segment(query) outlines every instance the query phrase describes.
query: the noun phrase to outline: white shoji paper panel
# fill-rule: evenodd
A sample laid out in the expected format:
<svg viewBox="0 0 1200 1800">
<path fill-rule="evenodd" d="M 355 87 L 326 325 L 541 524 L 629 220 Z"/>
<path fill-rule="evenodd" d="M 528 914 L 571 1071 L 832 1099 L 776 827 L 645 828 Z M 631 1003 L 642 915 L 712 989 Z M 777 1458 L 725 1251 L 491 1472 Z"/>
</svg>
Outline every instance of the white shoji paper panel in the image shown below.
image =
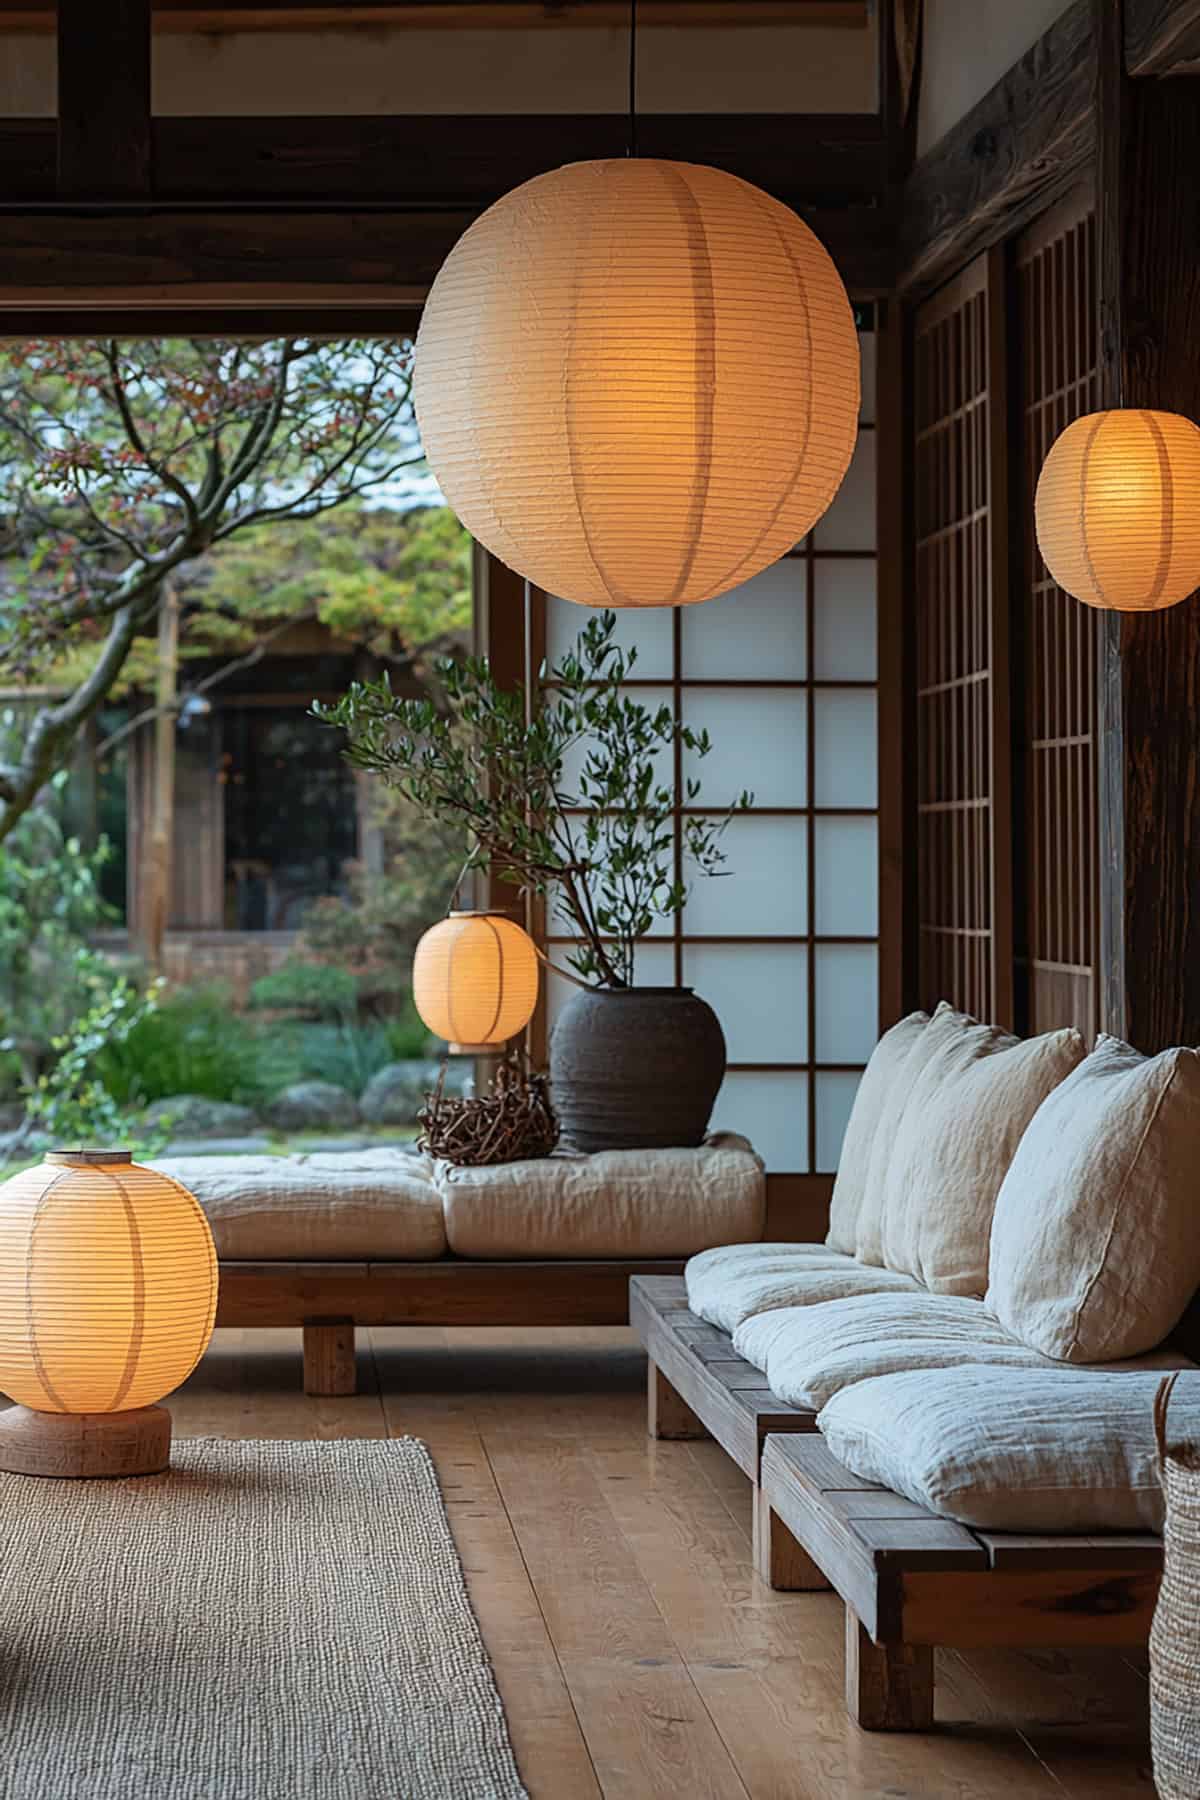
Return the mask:
<svg viewBox="0 0 1200 1800">
<path fill-rule="evenodd" d="M 813 952 L 814 964 L 816 1037 L 815 1060 L 819 1063 L 865 1063 L 868 1059 L 878 1038 L 878 953 L 875 945 L 816 945 Z"/>
<path fill-rule="evenodd" d="M 807 1172 L 809 1159 L 807 1085 L 809 1077 L 802 1073 L 781 1072 L 761 1073 L 734 1072 L 727 1075 L 714 1109 L 712 1129 L 738 1132 L 749 1138 L 770 1171 L 781 1173 Z"/>
<path fill-rule="evenodd" d="M 803 935 L 807 929 L 807 850 L 805 819 L 756 818 L 743 815 L 731 821 L 723 839 L 731 873 L 696 880 L 682 919 L 686 936 L 776 936 Z"/>
<path fill-rule="evenodd" d="M 807 799 L 807 714 L 805 693 L 801 690 L 703 689 L 685 689 L 682 696 L 684 721 L 698 732 L 707 729 L 713 745 L 707 757 L 685 750 L 683 762 L 685 780 L 692 777 L 703 783 L 697 805 L 724 808 L 743 791 L 751 791 L 755 807 L 804 807 Z"/>
<path fill-rule="evenodd" d="M 681 675 L 688 680 L 799 679 L 806 679 L 806 571 L 803 559 L 785 558 L 714 601 L 681 610 Z"/>
<path fill-rule="evenodd" d="M 814 678 L 820 680 L 873 681 L 877 676 L 876 559 L 819 559 L 814 572 Z"/>
<path fill-rule="evenodd" d="M 684 980 L 717 1011 L 726 1039 L 730 1062 L 806 1062 L 808 1057 L 807 1008 L 808 951 L 804 945 L 684 945 Z"/>
<path fill-rule="evenodd" d="M 861 1078 L 857 1073 L 837 1072 L 819 1072 L 815 1075 L 816 1127 L 816 1166 L 819 1173 L 833 1173 L 838 1169 L 845 1130 Z"/>
<path fill-rule="evenodd" d="M 874 431 L 860 432 L 854 455 L 842 485 L 831 506 L 813 530 L 813 545 L 819 551 L 872 551 L 876 544 L 876 435 Z"/>
<path fill-rule="evenodd" d="M 877 805 L 878 787 L 877 752 L 877 701 L 875 691 L 867 689 L 818 689 L 813 696 L 814 742 L 814 804 L 819 807 L 873 808 Z"/>
<path fill-rule="evenodd" d="M 814 820 L 814 877 L 815 931 L 820 935 L 849 936 L 874 936 L 878 930 L 878 826 L 875 817 L 851 816 L 828 816 Z"/>
<path fill-rule="evenodd" d="M 632 672 L 638 679 L 670 680 L 673 673 L 673 629 L 672 608 L 646 608 L 617 610 L 614 641 L 627 650 L 636 646 L 638 659 Z M 546 661 L 551 666 L 572 648 L 578 635 L 593 615 L 593 610 L 549 595 L 546 601 Z"/>
</svg>

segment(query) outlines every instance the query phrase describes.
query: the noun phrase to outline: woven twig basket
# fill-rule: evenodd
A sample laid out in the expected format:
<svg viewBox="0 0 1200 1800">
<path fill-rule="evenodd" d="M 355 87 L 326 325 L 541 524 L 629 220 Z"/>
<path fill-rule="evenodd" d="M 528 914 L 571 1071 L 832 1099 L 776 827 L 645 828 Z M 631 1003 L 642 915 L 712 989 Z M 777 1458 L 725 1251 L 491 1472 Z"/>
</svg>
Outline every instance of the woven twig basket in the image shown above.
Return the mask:
<svg viewBox="0 0 1200 1800">
<path fill-rule="evenodd" d="M 1161 1800 L 1200 1800 L 1200 1446 L 1170 1446 L 1167 1433 L 1168 1408 L 1177 1373 L 1162 1381 L 1155 1398 L 1155 1422 L 1165 1503 L 1163 1579 L 1150 1637 L 1151 1726 L 1154 1774 Z"/>
</svg>

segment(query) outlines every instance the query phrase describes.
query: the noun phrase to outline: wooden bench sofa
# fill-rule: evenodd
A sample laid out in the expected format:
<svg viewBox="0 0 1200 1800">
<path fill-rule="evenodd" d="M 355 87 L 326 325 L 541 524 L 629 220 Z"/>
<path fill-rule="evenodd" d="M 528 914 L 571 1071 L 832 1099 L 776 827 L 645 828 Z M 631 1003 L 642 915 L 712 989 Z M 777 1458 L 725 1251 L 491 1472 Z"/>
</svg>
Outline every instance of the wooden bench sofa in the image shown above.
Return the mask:
<svg viewBox="0 0 1200 1800">
<path fill-rule="evenodd" d="M 875 1730 L 924 1730 L 933 1724 L 934 1647 L 1145 1646 L 1161 1574 L 1162 1542 L 1155 1534 L 1032 1535 L 968 1530 L 852 1473 L 833 1457 L 816 1429 L 815 1415 L 775 1399 L 763 1374 L 735 1353 L 730 1335 L 690 1313 L 684 1279 L 674 1275 L 637 1276 L 631 1282 L 630 1319 L 649 1356 L 648 1420 L 651 1436 L 680 1439 L 713 1436 L 744 1471 L 754 1487 L 754 1558 L 759 1575 L 774 1588 L 797 1591 L 834 1588 L 846 1606 L 846 1707 L 860 1727 Z"/>
</svg>

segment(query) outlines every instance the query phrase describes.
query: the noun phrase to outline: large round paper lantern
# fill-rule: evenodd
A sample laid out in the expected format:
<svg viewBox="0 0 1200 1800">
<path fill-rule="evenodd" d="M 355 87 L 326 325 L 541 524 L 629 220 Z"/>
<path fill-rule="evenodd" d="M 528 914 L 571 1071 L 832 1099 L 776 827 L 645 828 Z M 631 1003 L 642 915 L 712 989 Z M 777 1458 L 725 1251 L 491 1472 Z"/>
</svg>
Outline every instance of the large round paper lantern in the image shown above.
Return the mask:
<svg viewBox="0 0 1200 1800">
<path fill-rule="evenodd" d="M 129 1152 L 80 1150 L 49 1153 L 41 1164 L 0 1185 L 0 1390 L 19 1404 L 0 1416 L 0 1467 L 33 1473 L 132 1474 L 166 1466 L 170 1442 L 170 1415 L 154 1404 L 184 1381 L 209 1345 L 215 1317 L 219 1273 L 211 1232 L 197 1200 L 175 1180 L 133 1162 Z"/>
<path fill-rule="evenodd" d="M 447 1040 L 454 1051 L 475 1052 L 497 1049 L 524 1029 L 536 1008 L 539 986 L 538 958 L 533 942 L 521 927 L 501 913 L 454 912 L 422 936 L 415 953 L 413 971 L 413 1001 L 422 1020 L 435 1036 Z"/>
<path fill-rule="evenodd" d="M 442 267 L 426 303 L 416 346 L 414 396 L 426 456 L 447 500 L 471 533 L 510 567 L 550 594 L 598 607 L 683 605 L 713 599 L 772 563 L 807 534 L 835 497 L 855 446 L 860 392 L 859 340 L 845 289 L 828 253 L 796 213 L 738 177 L 706 166 L 628 157 L 574 164 L 536 178 L 506 195 L 467 230 Z"/>
<path fill-rule="evenodd" d="M 1049 451 L 1040 476 L 1036 496 L 1036 530 L 1042 557 L 1058 586 L 1090 606 L 1127 611 L 1156 611 L 1181 601 L 1200 587 L 1200 428 L 1180 415 L 1146 410 L 1120 409 L 1088 414 L 1069 425 Z"/>
</svg>

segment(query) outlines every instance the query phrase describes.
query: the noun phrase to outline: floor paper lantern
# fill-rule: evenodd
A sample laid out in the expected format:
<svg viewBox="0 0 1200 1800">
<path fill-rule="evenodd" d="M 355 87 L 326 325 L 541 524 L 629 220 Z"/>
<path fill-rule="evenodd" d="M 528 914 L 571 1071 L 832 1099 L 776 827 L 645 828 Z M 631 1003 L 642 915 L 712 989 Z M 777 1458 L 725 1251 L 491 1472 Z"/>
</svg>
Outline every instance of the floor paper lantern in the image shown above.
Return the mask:
<svg viewBox="0 0 1200 1800">
<path fill-rule="evenodd" d="M 1200 428 L 1180 415 L 1147 410 L 1119 409 L 1090 414 L 1072 422 L 1055 442 L 1044 463 L 1036 492 L 1036 530 L 1042 556 L 1054 580 L 1068 593 L 1092 607 L 1129 611 L 1155 611 L 1178 603 L 1200 587 Z"/>
<path fill-rule="evenodd" d="M 415 953 L 413 969 L 413 997 L 419 1016 L 434 1035 L 447 1041 L 452 1051 L 466 1053 L 497 1050 L 523 1030 L 535 1010 L 540 986 L 537 952 L 527 933 L 506 915 L 486 912 L 454 912 L 422 936 Z"/>
<path fill-rule="evenodd" d="M 218 1271 L 211 1231 L 196 1198 L 170 1177 L 134 1163 L 128 1151 L 69 1150 L 49 1153 L 40 1166 L 16 1175 L 0 1186 L 0 1390 L 18 1404 L 0 1414 L 0 1469 L 39 1475 L 120 1476 L 155 1472 L 168 1466 L 171 1437 L 170 1413 L 156 1403 L 184 1381 L 209 1345 L 216 1312 Z"/>
<path fill-rule="evenodd" d="M 859 349 L 853 314 L 841 279 L 823 245 L 793 211 L 733 174 L 697 165 L 636 157 L 573 164 L 536 178 L 508 194 L 472 224 L 445 261 L 425 305 L 415 354 L 414 397 L 426 456 L 448 502 L 474 536 L 510 567 L 550 594 L 595 606 L 679 606 L 713 599 L 771 564 L 806 535 L 836 495 L 855 447 L 860 391 Z"/>
</svg>

